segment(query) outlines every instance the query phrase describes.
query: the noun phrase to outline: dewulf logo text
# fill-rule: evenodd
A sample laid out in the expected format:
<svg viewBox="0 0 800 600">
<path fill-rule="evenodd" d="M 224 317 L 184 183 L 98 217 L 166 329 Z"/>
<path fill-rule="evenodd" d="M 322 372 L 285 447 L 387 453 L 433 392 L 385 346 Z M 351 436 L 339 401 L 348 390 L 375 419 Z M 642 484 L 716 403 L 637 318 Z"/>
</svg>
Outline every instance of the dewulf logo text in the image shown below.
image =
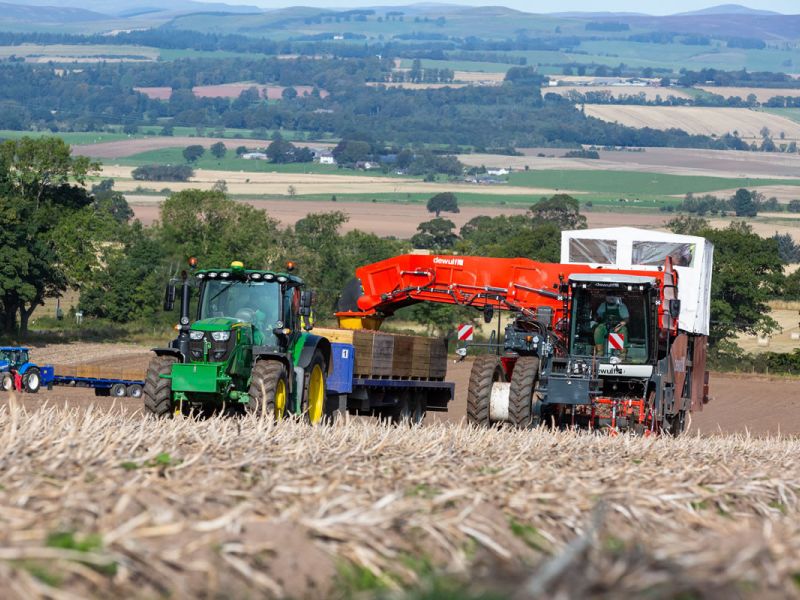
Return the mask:
<svg viewBox="0 0 800 600">
<path fill-rule="evenodd" d="M 432 262 L 437 265 L 455 266 L 464 267 L 464 259 L 455 257 L 451 258 L 447 258 L 435 257 Z"/>
</svg>

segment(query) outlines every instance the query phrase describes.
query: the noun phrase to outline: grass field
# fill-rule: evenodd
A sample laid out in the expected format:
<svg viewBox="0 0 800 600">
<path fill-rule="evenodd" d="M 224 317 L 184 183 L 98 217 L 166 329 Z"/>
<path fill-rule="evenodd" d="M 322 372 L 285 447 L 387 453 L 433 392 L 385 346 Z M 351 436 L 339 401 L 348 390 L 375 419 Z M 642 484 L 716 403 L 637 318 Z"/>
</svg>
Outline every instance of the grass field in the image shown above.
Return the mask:
<svg viewBox="0 0 800 600">
<path fill-rule="evenodd" d="M 765 108 L 764 111 L 769 113 L 790 119 L 795 122 L 800 123 L 800 108 Z"/>
<path fill-rule="evenodd" d="M 699 598 L 762 597 L 795 597 L 800 589 L 800 443 L 795 439 L 756 439 L 740 436 L 665 438 L 639 438 L 435 425 L 421 428 L 387 427 L 368 420 L 314 428 L 292 420 L 276 425 L 251 418 L 155 421 L 130 412 L 45 408 L 27 413 L 13 401 L 0 408 L 0 470 L 0 586 L 14 597 L 190 597 L 415 598 L 610 597 Z"/>
<path fill-rule="evenodd" d="M 153 48 L 140 46 L 100 45 L 69 45 L 53 44 L 47 45 L 25 44 L 10 46 L 0 46 L 0 58 L 6 58 L 10 56 L 25 57 L 28 61 L 37 62 L 59 61 L 68 62 L 84 60 L 94 62 L 99 59 L 112 60 L 154 60 L 158 58 L 160 50 Z"/>
<path fill-rule="evenodd" d="M 512 173 L 509 177 L 509 184 L 514 185 L 567 189 L 604 195 L 618 195 L 622 197 L 662 197 L 682 195 L 691 192 L 696 194 L 725 189 L 742 187 L 749 188 L 771 185 L 789 185 L 800 186 L 800 180 L 762 179 L 742 179 L 673 175 L 654 173 L 615 171 L 561 170 L 531 170 Z"/>
</svg>

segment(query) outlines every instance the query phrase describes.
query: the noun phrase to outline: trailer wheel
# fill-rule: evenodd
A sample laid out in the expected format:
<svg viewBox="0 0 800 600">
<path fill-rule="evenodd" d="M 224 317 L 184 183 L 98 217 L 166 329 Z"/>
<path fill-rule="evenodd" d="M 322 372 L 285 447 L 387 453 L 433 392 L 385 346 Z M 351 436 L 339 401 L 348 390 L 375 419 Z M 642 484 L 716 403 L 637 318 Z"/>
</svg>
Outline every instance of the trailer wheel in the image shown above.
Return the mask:
<svg viewBox="0 0 800 600">
<path fill-rule="evenodd" d="M 538 385 L 539 361 L 538 357 L 519 357 L 515 364 L 510 384 L 509 395 L 509 422 L 519 428 L 527 428 L 536 422 L 533 408 L 538 399 L 537 389 Z"/>
<path fill-rule="evenodd" d="M 41 386 L 41 379 L 40 372 L 38 368 L 33 367 L 28 369 L 22 379 L 22 387 L 25 392 L 30 393 L 37 393 Z"/>
<path fill-rule="evenodd" d="M 14 391 L 14 383 L 13 376 L 9 373 L 4 373 L 2 377 L 2 382 L 0 383 L 0 387 L 2 387 L 2 390 L 6 392 L 10 392 Z"/>
<path fill-rule="evenodd" d="M 494 355 L 483 355 L 476 358 L 471 370 L 468 390 L 467 405 L 467 418 L 469 423 L 488 427 L 490 423 L 490 402 L 493 383 L 505 381 L 505 375 L 501 363 L 500 358 Z"/>
<path fill-rule="evenodd" d="M 309 365 L 305 370 L 302 409 L 309 423 L 316 424 L 322 421 L 325 416 L 327 416 L 326 405 L 327 389 L 326 391 L 325 362 L 322 352 L 316 351 L 313 356 Z"/>
<path fill-rule="evenodd" d="M 117 384 L 113 384 L 110 390 L 110 395 L 117 398 L 125 397 L 127 394 L 127 388 L 125 384 L 119 383 L 115 383 Z"/>
<path fill-rule="evenodd" d="M 129 397 L 138 399 L 142 397 L 143 390 L 141 385 L 137 384 L 132 384 L 128 386 L 127 385 L 126 394 Z"/>
<path fill-rule="evenodd" d="M 171 416 L 172 403 L 171 380 L 159 377 L 170 373 L 172 365 L 177 362 L 177 358 L 170 356 L 156 356 L 150 360 L 143 390 L 144 404 L 145 411 L 158 417 L 166 417 Z"/>
<path fill-rule="evenodd" d="M 246 411 L 259 417 L 263 416 L 279 420 L 283 418 L 286 412 L 289 397 L 288 379 L 285 366 L 277 360 L 264 360 L 256 363 L 252 371 L 252 379 L 248 391 L 250 399 L 245 407 Z"/>
</svg>

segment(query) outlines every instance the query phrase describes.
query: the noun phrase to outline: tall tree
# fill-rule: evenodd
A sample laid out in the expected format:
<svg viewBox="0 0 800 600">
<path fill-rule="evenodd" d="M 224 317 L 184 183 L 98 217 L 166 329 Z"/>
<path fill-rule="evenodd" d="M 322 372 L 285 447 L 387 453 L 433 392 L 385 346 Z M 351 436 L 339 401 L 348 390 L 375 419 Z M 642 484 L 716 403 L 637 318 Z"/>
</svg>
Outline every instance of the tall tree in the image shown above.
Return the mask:
<svg viewBox="0 0 800 600">
<path fill-rule="evenodd" d="M 563 230 L 585 229 L 587 225 L 586 217 L 580 214 L 580 209 L 579 202 L 574 198 L 567 194 L 557 194 L 548 199 L 542 199 L 531 207 L 529 211 L 531 216 L 535 221 L 539 221 L 551 223 Z"/>
<path fill-rule="evenodd" d="M 107 224 L 115 221 L 105 212 L 106 222 L 93 205 L 93 199 L 83 187 L 88 174 L 98 168 L 85 157 L 72 157 L 69 146 L 59 138 L 24 139 L 0 143 L 0 274 L 0 301 L 2 305 L 2 330 L 9 335 L 16 330 L 18 317 L 20 332 L 26 332 L 31 314 L 46 298 L 58 296 L 101 260 L 96 243 L 99 238 L 109 238 Z M 79 264 L 69 259 L 77 255 L 82 258 Z"/>
<path fill-rule="evenodd" d="M 456 195 L 450 192 L 442 192 L 430 198 L 427 203 L 427 211 L 434 213 L 438 219 L 441 212 L 460 213 Z"/>
</svg>

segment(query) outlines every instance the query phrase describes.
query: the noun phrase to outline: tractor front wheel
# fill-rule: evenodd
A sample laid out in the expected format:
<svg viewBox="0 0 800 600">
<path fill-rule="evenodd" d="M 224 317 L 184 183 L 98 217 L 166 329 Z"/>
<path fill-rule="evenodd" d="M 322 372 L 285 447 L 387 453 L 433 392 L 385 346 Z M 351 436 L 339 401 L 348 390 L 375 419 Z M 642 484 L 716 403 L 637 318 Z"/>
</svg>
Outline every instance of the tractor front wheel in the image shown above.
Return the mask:
<svg viewBox="0 0 800 600">
<path fill-rule="evenodd" d="M 143 390 L 144 404 L 145 411 L 157 417 L 167 417 L 171 415 L 172 406 L 171 381 L 160 376 L 170 374 L 172 365 L 177 362 L 177 358 L 170 356 L 156 356 L 150 360 Z"/>
<path fill-rule="evenodd" d="M 244 410 L 257 416 L 264 416 L 281 420 L 285 415 L 289 396 L 288 389 L 288 378 L 285 365 L 275 360 L 258 361 L 253 368 L 251 383 L 248 391 L 250 399 Z"/>
</svg>

